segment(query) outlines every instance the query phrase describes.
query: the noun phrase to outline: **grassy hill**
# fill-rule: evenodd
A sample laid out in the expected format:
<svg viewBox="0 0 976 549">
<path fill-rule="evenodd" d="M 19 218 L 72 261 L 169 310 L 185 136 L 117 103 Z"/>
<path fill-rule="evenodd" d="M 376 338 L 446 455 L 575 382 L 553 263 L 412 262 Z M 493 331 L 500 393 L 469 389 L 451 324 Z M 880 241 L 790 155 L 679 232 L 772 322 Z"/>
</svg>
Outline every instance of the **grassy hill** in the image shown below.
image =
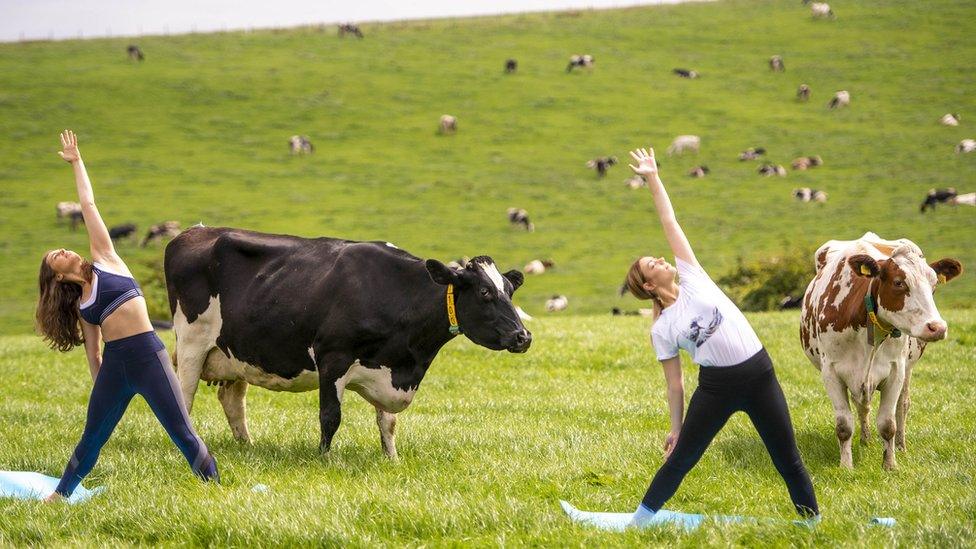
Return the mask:
<svg viewBox="0 0 976 549">
<path fill-rule="evenodd" d="M 651 143 L 662 153 L 675 134 L 699 134 L 704 142 L 700 156 L 661 160 L 679 216 L 707 269 L 719 276 L 744 259 L 799 248 L 810 252 L 828 238 L 854 238 L 867 230 L 917 241 L 931 258 L 953 256 L 976 268 L 976 208 L 944 208 L 924 217 L 917 210 L 927 188 L 949 186 L 976 192 L 976 154 L 957 156 L 952 148 L 963 137 L 976 137 L 973 2 L 835 2 L 836 21 L 814 21 L 800 2 L 745 1 L 370 25 L 363 40 L 337 38 L 333 28 L 0 45 L 0 284 L 0 334 L 30 331 L 38 264 L 44 250 L 62 246 L 86 250 L 84 235 L 54 222 L 54 203 L 75 198 L 70 169 L 56 157 L 57 131 L 68 126 L 78 132 L 102 211 L 110 224 L 136 222 L 141 228 L 166 219 L 295 234 L 388 240 L 420 256 L 447 258 L 491 254 L 503 268 L 519 267 L 537 256 L 555 259 L 556 271 L 528 281 L 518 301 L 534 315 L 553 292 L 569 295 L 571 312 L 602 313 L 621 302 L 614 293 L 629 263 L 640 254 L 666 252 L 647 192 L 624 189 L 627 166 L 616 166 L 602 182 L 583 163 Z M 738 163 L 736 153 L 750 146 L 766 146 L 770 160 L 787 165 L 794 156 L 820 154 L 826 166 L 781 178 L 760 178 L 755 163 Z M 942 307 L 968 306 L 976 296 L 976 277 L 965 275 L 938 296 Z M 538 229 L 532 235 L 508 228 L 504 210 L 511 205 L 528 209 Z M 144 278 L 148 270 L 134 265 L 160 258 L 162 246 L 141 250 L 129 242 L 119 250 Z M 799 204 L 789 194 L 800 185 L 826 190 L 831 200 L 825 205 Z M 311 157 L 291 157 L 285 141 L 295 133 L 310 135 L 317 149 Z M 594 71 L 565 74 L 565 63 L 573 52 L 595 55 Z M 443 112 L 458 116 L 460 132 L 453 136 L 436 135 L 437 120 Z M 852 93 L 851 108 L 830 112 L 824 105 L 839 88 Z M 148 57 L 142 64 L 126 61 L 125 46 L 137 41 Z M 690 180 L 683 173 L 702 162 L 713 170 L 706 180 Z M 811 85 L 814 99 L 806 105 L 793 101 L 799 83 Z M 962 113 L 961 127 L 945 128 L 936 122 L 946 112 Z M 773 53 L 785 57 L 786 73 L 771 73 L 765 63 Z M 695 68 L 703 77 L 688 81 L 669 74 L 673 67 Z M 504 76 L 502 66 L 508 56 L 519 59 L 519 73 Z"/>
</svg>

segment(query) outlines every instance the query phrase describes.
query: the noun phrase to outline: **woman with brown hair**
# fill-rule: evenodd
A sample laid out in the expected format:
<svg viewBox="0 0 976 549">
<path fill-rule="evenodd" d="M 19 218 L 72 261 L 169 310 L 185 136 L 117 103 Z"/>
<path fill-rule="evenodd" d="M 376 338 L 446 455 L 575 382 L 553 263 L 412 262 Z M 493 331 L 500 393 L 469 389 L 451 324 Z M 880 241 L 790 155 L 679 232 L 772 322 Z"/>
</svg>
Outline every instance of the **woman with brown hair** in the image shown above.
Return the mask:
<svg viewBox="0 0 976 549">
<path fill-rule="evenodd" d="M 647 179 L 657 212 L 676 263 L 672 266 L 662 257 L 642 257 L 633 263 L 627 277 L 627 287 L 636 298 L 653 301 L 654 313 L 651 340 L 658 359 L 662 364 L 666 381 L 671 427 L 664 444 L 665 462 L 655 475 L 640 505 L 631 517 L 623 517 L 626 525 L 643 526 L 673 519 L 673 514 L 659 512 L 733 413 L 744 410 L 758 432 L 777 470 L 785 481 L 796 510 L 801 516 L 819 520 L 819 511 L 811 481 L 798 451 L 786 401 L 775 375 L 771 359 L 743 314 L 702 269 L 676 217 L 658 172 L 652 149 L 639 149 L 630 153 L 637 165 L 630 166 L 635 173 Z M 684 349 L 699 366 L 699 383 L 684 414 L 684 394 L 679 349 Z M 567 507 L 567 511 L 577 520 L 616 530 L 622 523 L 611 514 L 583 513 Z"/>
<path fill-rule="evenodd" d="M 78 195 L 90 243 L 91 263 L 75 252 L 61 248 L 47 252 L 41 263 L 39 281 L 40 296 L 37 311 L 38 329 L 53 349 L 65 352 L 84 344 L 93 382 L 84 431 L 56 489 L 45 501 L 53 501 L 68 497 L 93 467 L 101 450 L 135 394 L 143 396 L 158 419 L 198 476 L 206 480 L 220 481 L 215 460 L 192 427 L 165 348 L 151 326 L 146 303 L 140 288 L 115 250 L 112 241 L 95 205 L 93 191 L 73 132 L 66 130 L 61 134 L 62 151 L 58 154 L 73 167 Z M 104 338 L 104 351 L 99 353 L 99 341 Z"/>
</svg>

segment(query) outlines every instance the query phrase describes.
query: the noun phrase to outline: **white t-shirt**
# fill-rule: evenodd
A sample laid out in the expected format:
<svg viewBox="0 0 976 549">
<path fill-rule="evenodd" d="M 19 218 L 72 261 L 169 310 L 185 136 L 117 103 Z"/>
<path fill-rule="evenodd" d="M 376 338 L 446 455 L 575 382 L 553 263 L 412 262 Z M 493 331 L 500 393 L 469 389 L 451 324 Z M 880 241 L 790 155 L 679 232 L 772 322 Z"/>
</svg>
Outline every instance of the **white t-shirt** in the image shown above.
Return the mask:
<svg viewBox="0 0 976 549">
<path fill-rule="evenodd" d="M 694 362 L 702 366 L 732 366 L 742 363 L 762 349 L 762 344 L 744 316 L 734 303 L 722 292 L 702 269 L 676 258 L 676 266 L 679 278 L 679 294 L 675 302 L 663 310 L 651 328 L 651 339 L 658 359 L 662 361 L 677 356 L 680 348 L 688 352 Z"/>
</svg>

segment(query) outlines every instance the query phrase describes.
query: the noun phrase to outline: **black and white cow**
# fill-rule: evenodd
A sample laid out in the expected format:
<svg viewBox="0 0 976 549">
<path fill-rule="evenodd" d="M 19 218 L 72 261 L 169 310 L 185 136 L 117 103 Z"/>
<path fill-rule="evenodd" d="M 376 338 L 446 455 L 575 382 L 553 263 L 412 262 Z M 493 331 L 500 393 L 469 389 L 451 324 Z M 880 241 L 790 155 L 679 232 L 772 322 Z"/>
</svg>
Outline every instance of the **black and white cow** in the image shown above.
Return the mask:
<svg viewBox="0 0 976 549">
<path fill-rule="evenodd" d="M 959 195 L 957 191 L 953 186 L 948 188 L 938 189 L 930 189 L 927 194 L 925 199 L 920 207 L 920 212 L 924 213 L 929 209 L 934 210 L 937 204 L 943 204 L 948 203 Z"/>
<path fill-rule="evenodd" d="M 675 68 L 672 72 L 682 78 L 695 79 L 699 77 L 699 73 L 695 70 L 679 68 Z"/>
<path fill-rule="evenodd" d="M 456 336 L 449 320 L 453 306 L 459 331 L 475 343 L 490 349 L 522 353 L 530 347 L 531 336 L 518 317 L 510 298 L 524 280 L 520 271 L 499 272 L 491 257 L 477 256 L 463 269 L 451 269 L 435 259 L 424 261 L 385 242 L 362 242 L 328 238 L 309 239 L 226 228 L 196 227 L 187 230 L 167 245 L 164 262 L 170 308 L 174 319 L 177 374 L 187 406 L 191 408 L 199 380 L 220 383 L 218 396 L 236 439 L 250 441 L 245 414 L 245 393 L 250 384 L 277 391 L 319 391 L 320 451 L 328 451 L 341 421 L 341 401 L 346 388 L 355 391 L 374 406 L 383 448 L 388 457 L 396 457 L 394 437 L 395 414 L 407 408 L 440 348 Z"/>
<path fill-rule="evenodd" d="M 598 177 L 602 178 L 606 175 L 610 167 L 614 166 L 617 162 L 617 158 L 613 155 L 608 157 L 600 157 L 587 161 L 586 164 L 587 168 L 595 169 Z"/>
<path fill-rule="evenodd" d="M 567 73 L 571 72 L 575 68 L 581 68 L 592 69 L 595 61 L 592 55 L 586 54 L 584 55 L 572 55 L 567 66 L 566 71 Z"/>
<path fill-rule="evenodd" d="M 505 67 L 505 73 L 509 74 L 516 73 L 518 64 L 516 59 L 511 58 L 506 60 Z"/>
<path fill-rule="evenodd" d="M 127 48 L 127 53 L 130 60 L 137 61 L 144 61 L 145 57 L 140 47 L 136 45 L 129 45 Z"/>
<path fill-rule="evenodd" d="M 340 38 L 345 36 L 347 34 L 351 34 L 361 39 L 364 37 L 362 32 L 358 25 L 347 23 L 343 24 L 338 24 L 338 35 Z"/>
<path fill-rule="evenodd" d="M 114 226 L 109 229 L 110 238 L 114 241 L 123 238 L 134 236 L 137 229 L 136 225 L 132 223 L 127 223 L 115 226 Z"/>
</svg>

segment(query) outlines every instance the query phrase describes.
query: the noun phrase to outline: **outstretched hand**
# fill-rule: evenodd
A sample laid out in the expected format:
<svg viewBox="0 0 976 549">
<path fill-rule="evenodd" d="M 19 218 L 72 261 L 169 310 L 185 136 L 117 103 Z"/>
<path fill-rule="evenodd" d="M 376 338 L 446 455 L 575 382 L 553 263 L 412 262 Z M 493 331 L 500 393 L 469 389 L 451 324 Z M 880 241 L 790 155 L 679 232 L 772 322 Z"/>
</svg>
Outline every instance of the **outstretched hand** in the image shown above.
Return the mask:
<svg viewBox="0 0 976 549">
<path fill-rule="evenodd" d="M 657 174 L 658 170 L 654 155 L 653 148 L 647 149 L 640 148 L 630 152 L 630 154 L 637 163 L 637 165 L 629 164 L 630 168 L 637 174 L 647 177 Z"/>
<path fill-rule="evenodd" d="M 60 135 L 63 150 L 58 153 L 61 158 L 70 163 L 80 160 L 81 156 L 78 148 L 76 135 L 70 130 L 65 129 Z"/>
</svg>

